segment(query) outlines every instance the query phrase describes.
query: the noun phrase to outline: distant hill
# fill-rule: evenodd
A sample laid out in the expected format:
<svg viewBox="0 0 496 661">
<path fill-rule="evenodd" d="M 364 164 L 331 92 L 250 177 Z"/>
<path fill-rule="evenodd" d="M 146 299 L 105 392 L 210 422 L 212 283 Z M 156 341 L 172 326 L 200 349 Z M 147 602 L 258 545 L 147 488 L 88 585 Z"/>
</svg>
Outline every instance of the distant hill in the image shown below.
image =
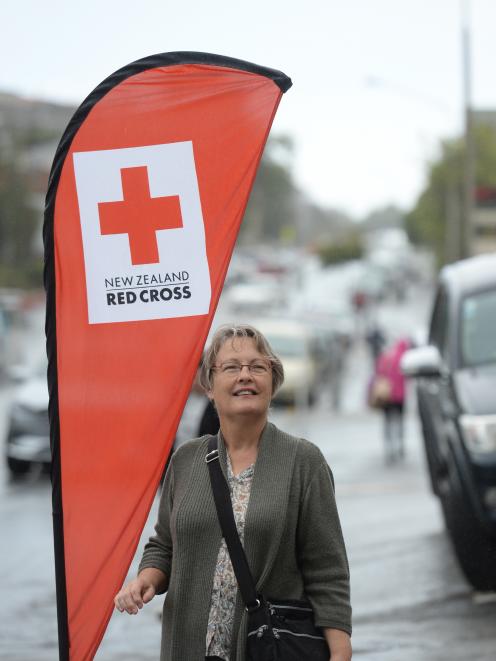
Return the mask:
<svg viewBox="0 0 496 661">
<path fill-rule="evenodd" d="M 58 143 L 66 126 L 76 109 L 72 106 L 23 97 L 0 91 L 0 286 L 15 287 L 40 287 L 41 279 L 43 246 L 41 237 L 44 203 L 49 174 Z"/>
<path fill-rule="evenodd" d="M 52 102 L 30 99 L 3 92 L 0 92 L 0 132 L 18 135 L 23 133 L 37 143 L 43 141 L 45 137 L 53 139 L 60 136 L 75 110 L 73 106 L 64 105 Z"/>
</svg>

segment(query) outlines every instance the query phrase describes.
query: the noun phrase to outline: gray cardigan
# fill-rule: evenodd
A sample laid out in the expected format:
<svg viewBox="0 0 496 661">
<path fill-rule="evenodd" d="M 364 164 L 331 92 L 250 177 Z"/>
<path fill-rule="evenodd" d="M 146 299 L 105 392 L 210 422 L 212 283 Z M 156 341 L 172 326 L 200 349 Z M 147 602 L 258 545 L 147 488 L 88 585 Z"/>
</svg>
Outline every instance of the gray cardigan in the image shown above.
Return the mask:
<svg viewBox="0 0 496 661">
<path fill-rule="evenodd" d="M 336 628 L 351 633 L 351 616 L 348 563 L 335 501 L 331 472 L 320 450 L 310 442 L 290 436 L 268 422 L 261 439 L 246 518 L 244 548 L 259 591 L 272 598 L 301 599 L 305 594 L 313 606 L 316 626 Z M 168 578 L 167 594 L 164 604 L 162 627 L 161 661 L 203 661 L 214 571 L 221 541 L 221 534 L 211 490 L 208 468 L 205 462 L 209 435 L 186 443 L 174 453 L 164 482 L 155 534 L 146 545 L 139 569 L 153 567 L 161 569 Z M 233 628 L 231 661 L 245 661 L 246 615 L 238 592 Z M 226 448 L 219 432 L 219 452 L 221 467 L 226 475 Z"/>
</svg>

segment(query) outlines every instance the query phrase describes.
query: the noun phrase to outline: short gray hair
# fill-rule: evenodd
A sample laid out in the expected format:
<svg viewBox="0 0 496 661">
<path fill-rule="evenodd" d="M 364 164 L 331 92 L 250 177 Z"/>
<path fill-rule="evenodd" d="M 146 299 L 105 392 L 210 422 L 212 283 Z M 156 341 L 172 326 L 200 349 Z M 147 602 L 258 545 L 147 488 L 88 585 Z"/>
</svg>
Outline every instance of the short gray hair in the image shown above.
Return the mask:
<svg viewBox="0 0 496 661">
<path fill-rule="evenodd" d="M 253 339 L 257 350 L 270 362 L 272 373 L 272 395 L 274 395 L 284 381 L 284 371 L 282 363 L 278 356 L 272 350 L 268 341 L 260 331 L 253 327 L 247 324 L 235 325 L 226 324 L 219 327 L 213 337 L 209 349 L 205 352 L 201 368 L 200 381 L 201 385 L 207 390 L 211 390 L 213 369 L 219 352 L 224 343 L 230 339 L 241 338 L 249 338 Z"/>
</svg>

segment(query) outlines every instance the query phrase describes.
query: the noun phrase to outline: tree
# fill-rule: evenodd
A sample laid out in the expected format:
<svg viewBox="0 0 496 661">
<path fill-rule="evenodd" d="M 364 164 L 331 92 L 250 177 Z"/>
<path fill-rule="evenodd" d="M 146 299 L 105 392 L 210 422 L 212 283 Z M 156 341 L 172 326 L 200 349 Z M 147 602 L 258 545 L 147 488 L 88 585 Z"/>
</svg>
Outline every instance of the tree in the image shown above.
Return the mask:
<svg viewBox="0 0 496 661">
<path fill-rule="evenodd" d="M 347 215 L 334 209 L 324 208 L 315 203 L 295 184 L 292 172 L 292 164 L 294 152 L 294 145 L 290 136 L 284 135 L 270 137 L 263 155 L 242 225 L 240 239 L 244 244 L 279 243 L 288 245 L 311 246 L 315 248 L 322 244 L 326 244 L 334 240 L 341 241 L 343 237 L 347 238 L 353 223 Z"/>
<path fill-rule="evenodd" d="M 441 157 L 430 165 L 428 172 L 428 184 L 419 197 L 415 206 L 406 218 L 407 230 L 412 241 L 433 248 L 439 264 L 446 263 L 450 258 L 449 245 L 459 223 L 460 216 L 463 212 L 463 185 L 465 154 L 465 145 L 463 140 L 459 138 L 443 141 L 441 145 Z M 496 188 L 496 131 L 490 126 L 480 124 L 475 127 L 474 134 L 476 149 L 476 187 Z"/>
<path fill-rule="evenodd" d="M 357 230 L 353 232 L 350 231 L 347 237 L 343 240 L 321 245 L 317 251 L 324 265 L 331 265 L 349 261 L 361 259 L 364 253 L 362 238 Z"/>
<path fill-rule="evenodd" d="M 403 228 L 405 216 L 404 211 L 393 204 L 374 209 L 361 221 L 361 227 L 368 231 L 387 228 Z"/>
<path fill-rule="evenodd" d="M 4 157 L 0 162 L 0 286 L 41 286 L 41 259 L 34 254 L 34 234 L 37 228 L 37 214 L 30 204 L 30 196 L 23 173 L 15 161 Z"/>
<path fill-rule="evenodd" d="M 288 136 L 270 137 L 265 149 L 246 211 L 241 231 L 241 242 L 254 244 L 265 242 L 274 242 L 286 238 L 291 242 L 296 241 L 296 202 L 298 195 L 298 190 L 294 183 L 291 171 L 291 164 L 294 146 L 292 141 Z"/>
</svg>

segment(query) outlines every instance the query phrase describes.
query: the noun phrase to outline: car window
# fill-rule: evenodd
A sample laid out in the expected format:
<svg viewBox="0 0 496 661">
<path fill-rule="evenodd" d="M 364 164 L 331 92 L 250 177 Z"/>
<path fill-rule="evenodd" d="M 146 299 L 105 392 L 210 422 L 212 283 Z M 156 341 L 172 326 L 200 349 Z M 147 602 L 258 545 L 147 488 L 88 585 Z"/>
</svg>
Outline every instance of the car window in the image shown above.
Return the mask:
<svg viewBox="0 0 496 661">
<path fill-rule="evenodd" d="M 431 323 L 429 338 L 429 343 L 437 347 L 443 356 L 447 356 L 448 340 L 447 332 L 448 324 L 448 300 L 446 292 L 444 289 L 440 288 L 436 297 Z"/>
<path fill-rule="evenodd" d="M 496 362 L 496 291 L 492 290 L 469 296 L 464 299 L 461 312 L 461 340 L 460 344 L 461 356 L 461 362 L 463 366 L 473 366 Z"/>
</svg>

